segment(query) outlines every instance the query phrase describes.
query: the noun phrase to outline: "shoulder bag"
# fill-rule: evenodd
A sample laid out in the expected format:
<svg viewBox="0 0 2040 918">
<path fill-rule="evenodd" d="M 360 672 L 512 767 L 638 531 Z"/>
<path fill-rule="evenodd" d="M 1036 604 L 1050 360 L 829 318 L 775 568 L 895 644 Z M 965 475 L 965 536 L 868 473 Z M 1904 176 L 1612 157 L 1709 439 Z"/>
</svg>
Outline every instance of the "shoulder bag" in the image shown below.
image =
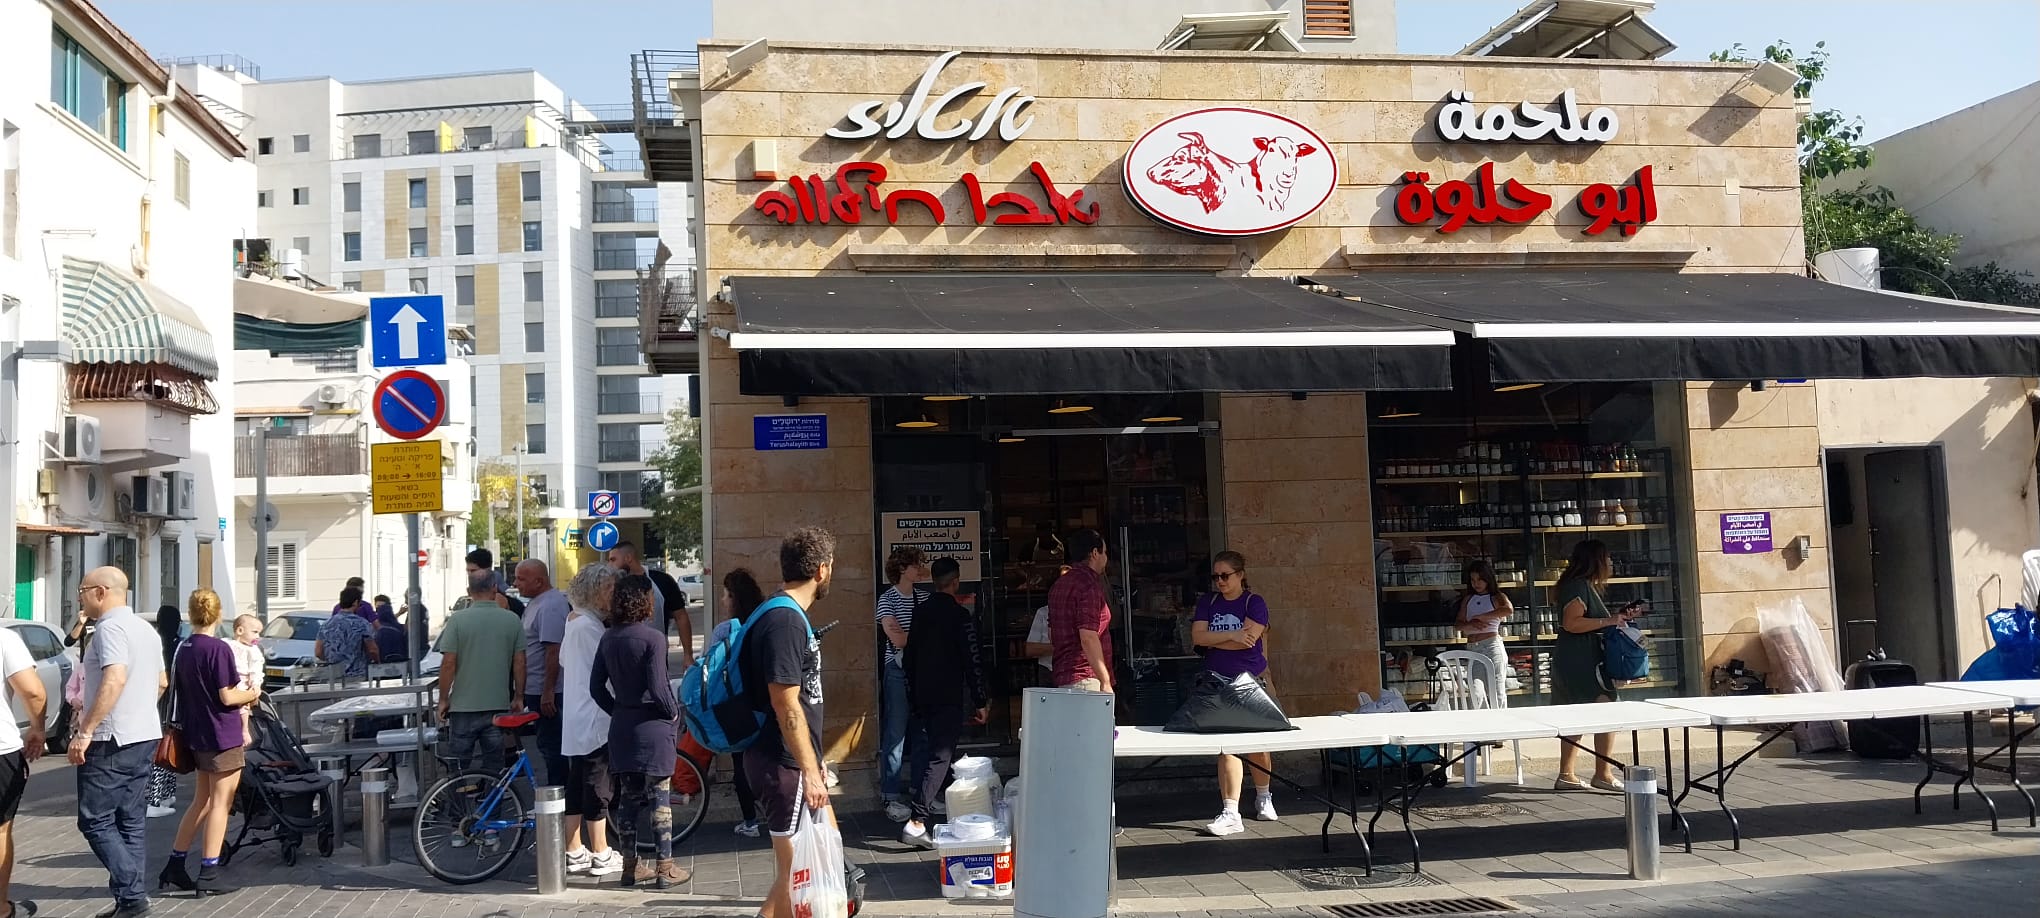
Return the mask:
<svg viewBox="0 0 2040 918">
<path fill-rule="evenodd" d="M 162 726 L 162 733 L 153 756 L 153 764 L 179 774 L 188 774 L 196 769 L 192 753 L 181 734 L 175 661 L 186 645 L 180 644 L 171 666 L 169 680 L 167 713 Z"/>
</svg>

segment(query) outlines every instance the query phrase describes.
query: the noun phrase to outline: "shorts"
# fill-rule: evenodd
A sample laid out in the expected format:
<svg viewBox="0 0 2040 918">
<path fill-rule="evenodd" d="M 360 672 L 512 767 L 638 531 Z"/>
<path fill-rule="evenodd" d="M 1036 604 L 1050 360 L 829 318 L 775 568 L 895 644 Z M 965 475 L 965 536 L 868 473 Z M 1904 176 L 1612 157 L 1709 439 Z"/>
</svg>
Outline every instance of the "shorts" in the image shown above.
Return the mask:
<svg viewBox="0 0 2040 918">
<path fill-rule="evenodd" d="M 614 796 L 614 783 L 608 765 L 606 745 L 585 755 L 568 757 L 569 768 L 567 792 L 564 796 L 566 816 L 580 816 L 584 821 L 603 821 L 609 818 L 609 813 Z"/>
<path fill-rule="evenodd" d="M 0 825 L 11 824 L 25 791 L 28 774 L 28 764 L 24 751 L 18 750 L 0 757 Z"/>
<path fill-rule="evenodd" d="M 1093 692 L 1102 692 L 1102 681 L 1096 677 L 1076 680 L 1060 687 Z"/>
<path fill-rule="evenodd" d="M 793 834 L 804 802 L 803 776 L 798 768 L 781 764 L 777 756 L 747 755 L 742 758 L 746 776 L 758 803 L 760 826 L 773 837 L 788 837 Z"/>
<path fill-rule="evenodd" d="M 245 766 L 245 746 L 236 746 L 225 750 L 191 750 L 192 756 L 196 771 L 211 773 L 237 772 Z"/>
</svg>

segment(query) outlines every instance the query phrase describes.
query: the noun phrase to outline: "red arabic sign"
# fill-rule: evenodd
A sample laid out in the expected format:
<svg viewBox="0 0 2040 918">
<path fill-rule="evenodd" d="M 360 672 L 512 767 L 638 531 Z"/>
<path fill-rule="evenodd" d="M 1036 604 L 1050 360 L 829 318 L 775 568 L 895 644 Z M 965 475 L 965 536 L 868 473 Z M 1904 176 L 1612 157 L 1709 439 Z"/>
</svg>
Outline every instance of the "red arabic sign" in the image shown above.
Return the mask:
<svg viewBox="0 0 2040 918">
<path fill-rule="evenodd" d="M 902 204 L 920 205 L 938 225 L 947 222 L 946 209 L 934 192 L 920 189 L 896 189 L 882 194 L 880 188 L 889 172 L 879 163 L 860 161 L 841 165 L 830 180 L 820 175 L 796 176 L 789 180 L 790 191 L 769 190 L 757 195 L 752 208 L 783 224 L 862 224 L 868 209 L 871 219 L 897 225 Z M 1094 225 L 1100 213 L 1097 203 L 1084 204 L 1084 190 L 1062 194 L 1039 161 L 1028 168 L 1041 187 L 1044 204 L 1018 192 L 1002 192 L 986 197 L 975 173 L 964 173 L 960 179 L 967 192 L 972 222 L 979 225 Z"/>
<path fill-rule="evenodd" d="M 1398 220 L 1407 225 L 1426 225 L 1439 216 L 1446 218 L 1437 231 L 1452 234 L 1467 225 L 1523 224 L 1550 209 L 1554 199 L 1511 178 L 1497 187 L 1493 162 L 1482 163 L 1471 180 L 1449 180 L 1432 189 L 1429 172 L 1404 172 L 1393 206 Z M 1642 226 L 1655 221 L 1658 213 L 1649 165 L 1638 170 L 1631 185 L 1618 187 L 1603 183 L 1586 187 L 1577 201 L 1578 209 L 1591 221 L 1583 233 L 1596 236 L 1619 224 L 1625 236 L 1634 235 Z"/>
</svg>

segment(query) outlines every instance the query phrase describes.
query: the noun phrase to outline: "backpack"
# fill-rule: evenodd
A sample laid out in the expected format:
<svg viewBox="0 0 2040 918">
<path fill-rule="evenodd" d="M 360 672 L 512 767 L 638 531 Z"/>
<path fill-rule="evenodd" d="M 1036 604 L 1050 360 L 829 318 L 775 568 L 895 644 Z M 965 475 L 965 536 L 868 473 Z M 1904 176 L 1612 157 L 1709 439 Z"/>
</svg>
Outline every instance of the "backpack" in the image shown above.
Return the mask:
<svg viewBox="0 0 2040 918">
<path fill-rule="evenodd" d="M 1647 640 L 1641 631 L 1630 625 L 1602 628 L 1602 670 L 1607 679 L 1616 683 L 1646 679 L 1650 673 L 1650 661 Z"/>
<path fill-rule="evenodd" d="M 813 630 L 799 604 L 786 596 L 776 596 L 763 603 L 744 621 L 733 626 L 722 641 L 709 643 L 684 675 L 679 700 L 684 724 L 690 736 L 715 753 L 738 753 L 756 742 L 771 712 L 756 708 L 749 699 L 740 664 L 742 647 L 750 623 L 758 621 L 763 614 L 775 608 L 792 609 L 801 619 L 812 641 Z"/>
</svg>

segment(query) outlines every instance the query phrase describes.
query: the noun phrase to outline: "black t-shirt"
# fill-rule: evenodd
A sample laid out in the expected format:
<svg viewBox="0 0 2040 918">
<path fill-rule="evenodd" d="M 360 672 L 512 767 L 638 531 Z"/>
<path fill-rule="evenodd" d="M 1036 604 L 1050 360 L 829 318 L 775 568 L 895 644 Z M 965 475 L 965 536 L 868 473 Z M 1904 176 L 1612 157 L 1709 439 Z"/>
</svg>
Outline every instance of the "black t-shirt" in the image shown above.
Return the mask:
<svg viewBox="0 0 2040 918">
<path fill-rule="evenodd" d="M 676 615 L 685 613 L 686 603 L 685 595 L 673 577 L 658 569 L 647 568 L 646 574 L 661 595 L 662 600 L 654 611 L 654 615 L 650 625 L 661 634 L 668 634 L 673 631 L 671 623 Z"/>
<path fill-rule="evenodd" d="M 746 625 L 739 665 L 751 704 L 768 717 L 757 741 L 746 753 L 773 757 L 784 766 L 797 767 L 798 763 L 788 752 L 772 708 L 767 685 L 800 685 L 803 711 L 818 763 L 820 759 L 823 704 L 819 642 L 811 636 L 803 615 L 790 608 L 761 608 Z"/>
</svg>

